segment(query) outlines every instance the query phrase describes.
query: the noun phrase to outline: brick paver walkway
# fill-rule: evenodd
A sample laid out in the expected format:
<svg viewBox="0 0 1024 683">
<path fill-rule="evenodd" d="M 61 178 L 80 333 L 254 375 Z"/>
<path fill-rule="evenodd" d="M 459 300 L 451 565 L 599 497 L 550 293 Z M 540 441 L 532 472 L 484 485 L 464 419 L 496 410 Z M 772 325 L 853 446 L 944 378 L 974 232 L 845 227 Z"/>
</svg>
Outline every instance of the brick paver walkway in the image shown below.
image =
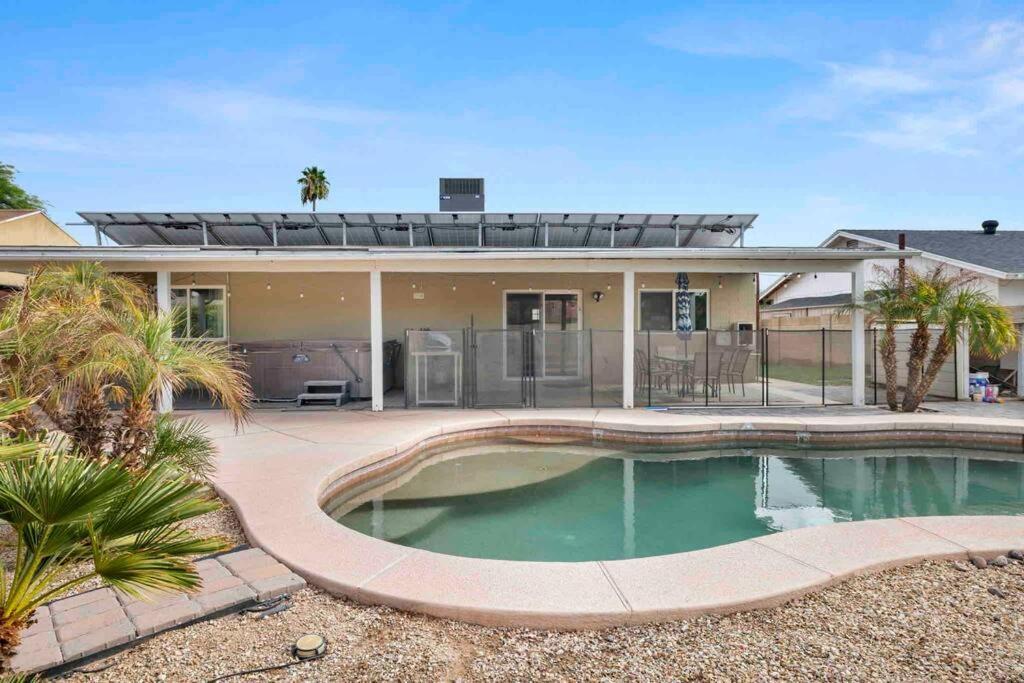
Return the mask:
<svg viewBox="0 0 1024 683">
<path fill-rule="evenodd" d="M 70 663 L 176 626 L 199 620 L 226 610 L 292 592 L 304 586 L 305 581 L 261 549 L 246 549 L 199 561 L 196 565 L 203 582 L 199 593 L 160 593 L 147 600 L 138 600 L 107 587 L 97 589 L 52 602 L 36 611 L 36 623 L 23 634 L 23 640 L 11 662 L 12 669 L 19 672 L 33 673 Z"/>
</svg>

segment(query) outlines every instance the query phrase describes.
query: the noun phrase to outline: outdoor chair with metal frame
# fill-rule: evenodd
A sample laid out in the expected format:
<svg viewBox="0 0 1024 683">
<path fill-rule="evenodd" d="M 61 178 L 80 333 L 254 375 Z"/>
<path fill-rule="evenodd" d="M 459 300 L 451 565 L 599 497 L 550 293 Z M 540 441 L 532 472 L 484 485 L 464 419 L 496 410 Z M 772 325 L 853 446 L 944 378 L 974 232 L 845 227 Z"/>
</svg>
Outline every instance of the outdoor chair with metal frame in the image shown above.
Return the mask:
<svg viewBox="0 0 1024 683">
<path fill-rule="evenodd" d="M 745 370 L 752 352 L 749 348 L 741 347 L 734 350 L 730 360 L 724 371 L 724 379 L 729 383 L 730 391 L 735 394 L 735 384 L 738 379 L 741 387 L 742 396 L 745 396 Z"/>
</svg>

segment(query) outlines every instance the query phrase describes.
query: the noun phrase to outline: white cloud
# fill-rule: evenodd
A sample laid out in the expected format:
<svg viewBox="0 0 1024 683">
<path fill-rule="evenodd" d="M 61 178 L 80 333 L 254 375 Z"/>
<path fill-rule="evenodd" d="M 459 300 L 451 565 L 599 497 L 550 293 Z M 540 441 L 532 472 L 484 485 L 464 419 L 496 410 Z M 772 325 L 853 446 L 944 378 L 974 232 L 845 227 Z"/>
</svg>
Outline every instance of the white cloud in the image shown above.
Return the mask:
<svg viewBox="0 0 1024 683">
<path fill-rule="evenodd" d="M 79 152 L 88 148 L 88 143 L 83 139 L 61 134 L 17 131 L 0 132 L 0 147 L 5 147 L 21 149 L 27 149 L 46 152 Z"/>
<path fill-rule="evenodd" d="M 947 117 L 924 114 L 902 114 L 894 117 L 889 125 L 882 128 L 848 133 L 852 136 L 877 145 L 897 149 L 950 154 L 964 156 L 976 154 L 977 150 L 970 146 L 969 141 L 977 134 L 978 118 L 968 115 L 949 116 Z"/>
<path fill-rule="evenodd" d="M 837 64 L 830 64 L 833 82 L 836 87 L 852 88 L 869 93 L 889 93 L 898 94 L 926 92 L 934 87 L 933 83 L 927 78 L 909 71 L 891 67 Z"/>
<path fill-rule="evenodd" d="M 648 36 L 648 41 L 657 46 L 699 56 L 717 57 L 764 58 L 788 59 L 795 56 L 794 46 L 800 43 L 783 39 L 773 27 L 743 22 L 726 25 L 715 25 L 697 21 L 688 21 L 678 25 L 656 31 Z"/>
<path fill-rule="evenodd" d="M 1006 144 L 1005 136 L 1024 130 L 1024 69 L 1020 65 L 1024 50 L 1024 22 L 1000 21 L 978 26 L 960 26 L 936 33 L 917 50 L 878 53 L 864 60 L 824 64 L 825 76 L 813 89 L 800 93 L 781 109 L 789 116 L 833 121 L 850 137 L 891 149 L 950 155 L 973 155 L 987 148 L 996 149 Z"/>
<path fill-rule="evenodd" d="M 219 88 L 189 84 L 174 83 L 154 87 L 153 94 L 170 106 L 206 120 L 217 120 L 231 125 L 279 123 L 308 121 L 344 125 L 373 125 L 395 119 L 393 113 L 304 98 L 271 95 L 253 90 L 233 88 Z"/>
</svg>

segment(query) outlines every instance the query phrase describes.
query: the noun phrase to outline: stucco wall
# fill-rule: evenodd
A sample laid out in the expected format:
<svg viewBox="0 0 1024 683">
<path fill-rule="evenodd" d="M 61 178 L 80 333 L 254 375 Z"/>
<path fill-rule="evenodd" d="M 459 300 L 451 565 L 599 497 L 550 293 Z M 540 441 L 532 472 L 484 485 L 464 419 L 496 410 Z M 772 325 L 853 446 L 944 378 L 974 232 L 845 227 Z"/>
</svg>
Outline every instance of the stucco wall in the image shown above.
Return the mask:
<svg viewBox="0 0 1024 683">
<path fill-rule="evenodd" d="M 21 217 L 0 223 L 0 245 L 9 246 L 75 246 L 79 243 L 43 214 L 39 213 Z"/>
<path fill-rule="evenodd" d="M 847 273 L 805 273 L 783 285 L 772 294 L 770 298 L 775 304 L 796 298 L 834 295 L 851 292 L 851 276 Z M 871 290 L 877 279 L 877 271 L 879 267 L 889 270 L 897 267 L 897 262 L 889 260 L 866 260 L 865 267 L 867 275 L 866 289 Z M 918 270 L 928 270 L 944 263 L 949 273 L 960 273 L 961 269 L 955 268 L 941 261 L 923 256 L 907 258 L 907 265 Z M 874 244 L 856 242 L 842 238 L 838 238 L 826 246 L 835 247 L 862 248 L 876 248 Z M 999 294 L 999 284 L 997 280 L 986 276 L 980 276 L 978 286 L 989 290 L 994 296 Z"/>
<path fill-rule="evenodd" d="M 504 290 L 553 289 L 580 290 L 584 329 L 621 329 L 622 276 L 613 274 L 527 274 L 469 275 L 385 273 L 382 277 L 385 338 L 403 339 L 406 328 L 460 329 L 473 323 L 477 328 L 502 328 Z M 230 275 L 229 331 L 232 342 L 267 340 L 369 337 L 369 275 L 364 273 L 277 273 L 270 276 L 252 273 L 234 273 Z M 736 321 L 755 322 L 756 292 L 752 274 L 722 274 L 720 289 L 718 275 L 694 273 L 690 278 L 691 289 L 708 289 L 712 328 L 727 329 Z M 636 274 L 636 288 L 672 289 L 675 277 L 672 273 Z M 226 284 L 229 278 L 222 273 L 196 274 L 195 281 L 200 284 Z M 193 281 L 190 273 L 177 273 L 172 278 L 173 284 L 186 285 Z M 593 301 L 592 293 L 599 290 L 605 295 L 600 302 Z M 423 299 L 414 298 L 415 293 L 423 293 Z"/>
</svg>

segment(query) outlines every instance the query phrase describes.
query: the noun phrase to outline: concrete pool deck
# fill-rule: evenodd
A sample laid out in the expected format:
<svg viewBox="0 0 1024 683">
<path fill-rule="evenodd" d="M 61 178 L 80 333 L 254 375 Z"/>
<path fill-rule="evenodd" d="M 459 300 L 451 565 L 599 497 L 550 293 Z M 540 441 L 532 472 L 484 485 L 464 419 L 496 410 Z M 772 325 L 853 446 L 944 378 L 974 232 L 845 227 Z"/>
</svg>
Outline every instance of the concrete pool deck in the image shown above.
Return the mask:
<svg viewBox="0 0 1024 683">
<path fill-rule="evenodd" d="M 630 440 L 683 445 L 766 442 L 861 446 L 883 443 L 997 447 L 1024 459 L 1024 419 L 930 413 L 906 415 L 890 413 L 759 415 L 755 409 L 744 415 L 693 415 L 617 409 L 542 410 L 267 411 L 261 409 L 238 434 L 223 413 L 208 411 L 192 414 L 208 424 L 220 450 L 214 486 L 235 509 L 249 539 L 316 586 L 361 601 L 488 625 L 574 629 L 646 622 L 772 606 L 854 575 L 932 558 L 990 557 L 1024 546 L 1024 517 L 996 516 L 921 517 L 852 522 L 782 532 L 709 549 L 639 559 L 569 563 L 486 560 L 433 553 L 375 539 L 337 524 L 319 506 L 327 496 L 401 466 L 427 446 L 489 436 L 598 438 L 613 442 Z"/>
</svg>

